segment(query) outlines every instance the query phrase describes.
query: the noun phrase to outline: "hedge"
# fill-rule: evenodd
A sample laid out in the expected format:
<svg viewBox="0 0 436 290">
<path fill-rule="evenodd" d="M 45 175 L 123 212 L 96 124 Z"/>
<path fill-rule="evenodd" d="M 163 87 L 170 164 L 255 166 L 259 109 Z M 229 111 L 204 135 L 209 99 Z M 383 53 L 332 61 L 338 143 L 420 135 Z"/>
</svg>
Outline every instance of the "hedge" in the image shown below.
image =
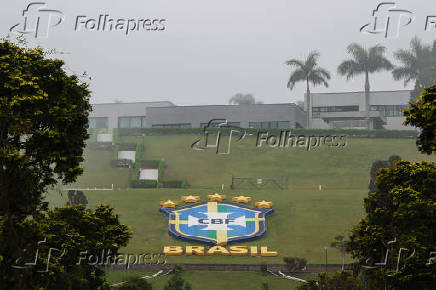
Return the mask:
<svg viewBox="0 0 436 290">
<path fill-rule="evenodd" d="M 187 186 L 188 185 L 186 180 L 164 180 L 162 183 L 162 187 L 165 188 L 186 188 Z"/>
<path fill-rule="evenodd" d="M 131 180 L 131 187 L 134 188 L 155 188 L 159 187 L 156 180 L 141 180 L 137 179 L 135 180 Z"/>
<path fill-rule="evenodd" d="M 290 130 L 293 135 L 317 136 L 338 135 L 345 135 L 350 138 L 409 138 L 414 139 L 418 136 L 418 132 L 411 130 L 387 130 L 383 129 L 371 130 L 347 129 L 268 129 L 240 128 L 250 134 L 257 135 L 258 132 L 269 132 L 272 134 L 280 134 L 281 131 Z M 125 136 L 157 135 L 203 135 L 205 129 L 201 128 L 124 128 L 119 130 L 119 135 L 124 137 Z M 212 133 L 220 130 L 222 134 L 229 134 L 230 130 L 229 128 L 209 128 L 208 132 Z"/>
</svg>

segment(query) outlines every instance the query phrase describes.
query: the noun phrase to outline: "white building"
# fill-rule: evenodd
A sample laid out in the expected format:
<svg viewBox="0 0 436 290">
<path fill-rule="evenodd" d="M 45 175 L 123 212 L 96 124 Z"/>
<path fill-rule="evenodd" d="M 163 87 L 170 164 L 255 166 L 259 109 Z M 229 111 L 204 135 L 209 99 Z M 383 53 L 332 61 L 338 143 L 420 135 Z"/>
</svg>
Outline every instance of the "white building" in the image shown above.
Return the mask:
<svg viewBox="0 0 436 290">
<path fill-rule="evenodd" d="M 345 92 L 343 93 L 311 93 L 310 120 L 310 127 L 318 129 L 338 128 L 349 129 L 366 129 L 365 94 L 364 92 Z M 415 128 L 402 125 L 405 119 L 403 112 L 408 106 L 410 99 L 410 90 L 402 90 L 400 91 L 378 91 L 370 93 L 370 123 L 371 129 L 406 130 L 415 130 Z M 305 102 L 307 102 L 307 95 L 305 95 Z"/>
</svg>

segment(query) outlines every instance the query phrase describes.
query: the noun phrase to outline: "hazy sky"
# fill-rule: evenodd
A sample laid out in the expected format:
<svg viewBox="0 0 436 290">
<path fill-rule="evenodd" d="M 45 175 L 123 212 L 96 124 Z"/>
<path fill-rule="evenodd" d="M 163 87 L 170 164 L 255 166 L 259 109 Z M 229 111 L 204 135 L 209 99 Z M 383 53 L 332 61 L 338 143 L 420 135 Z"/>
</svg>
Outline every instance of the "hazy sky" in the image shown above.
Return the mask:
<svg viewBox="0 0 436 290">
<path fill-rule="evenodd" d="M 31 35 L 26 36 L 29 42 L 47 48 L 55 48 L 69 54 L 59 55 L 72 71 L 79 73 L 86 71 L 91 75 L 90 85 L 93 92 L 92 103 L 113 102 L 116 98 L 125 102 L 168 100 L 180 105 L 205 104 L 225 104 L 234 93 L 252 93 L 258 99 L 266 103 L 291 102 L 303 99 L 305 84 L 299 84 L 291 93 L 286 86 L 291 69 L 283 64 L 289 58 L 303 58 L 312 50 L 317 49 L 321 54 L 320 65 L 333 73 L 329 88 L 319 87 L 313 88 L 312 92 L 334 92 L 363 90 L 363 76 L 348 82 L 336 73 L 337 66 L 346 56 L 346 46 L 354 41 L 368 46 L 382 44 L 388 48 L 388 56 L 392 59 L 392 52 L 399 48 L 408 47 L 412 37 L 418 36 L 428 43 L 436 39 L 436 29 L 425 31 L 426 17 L 436 15 L 436 0 L 409 0 L 395 1 L 398 9 L 405 9 L 413 12 L 414 21 L 401 29 L 398 38 L 385 38 L 381 35 L 362 34 L 359 30 L 363 25 L 372 21 L 372 11 L 383 1 L 353 0 L 270 0 L 161 0 L 157 1 L 143 0 L 118 1 L 98 0 L 89 1 L 81 0 L 69 1 L 47 0 L 47 8 L 62 11 L 65 20 L 59 25 L 50 28 L 48 38 L 35 38 Z M 77 16 L 97 19 L 101 13 L 115 19 L 165 19 L 165 31 L 133 31 L 127 35 L 120 31 L 74 31 Z M 6 36 L 13 25 L 23 22 L 22 12 L 31 1 L 2 0 L 0 15 L 0 36 Z M 393 90 L 404 89 L 402 82 L 395 82 L 389 72 L 371 76 L 372 90 Z"/>
</svg>

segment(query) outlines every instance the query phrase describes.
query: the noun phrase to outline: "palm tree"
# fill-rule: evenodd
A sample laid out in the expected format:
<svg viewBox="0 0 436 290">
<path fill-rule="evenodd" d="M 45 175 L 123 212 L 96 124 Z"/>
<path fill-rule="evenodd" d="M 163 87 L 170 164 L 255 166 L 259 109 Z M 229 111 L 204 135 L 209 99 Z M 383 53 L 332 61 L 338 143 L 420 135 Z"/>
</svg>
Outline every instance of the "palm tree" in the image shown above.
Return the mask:
<svg viewBox="0 0 436 290">
<path fill-rule="evenodd" d="M 404 80 L 404 86 L 407 86 L 410 81 L 415 81 L 415 91 L 413 91 L 411 96 L 412 100 L 417 97 L 422 90 L 436 82 L 436 70 L 434 67 L 436 64 L 436 40 L 431 47 L 431 45 L 423 44 L 419 38 L 412 38 L 410 45 L 410 50 L 404 49 L 399 49 L 394 53 L 394 57 L 402 63 L 402 66 L 395 67 L 393 71 L 393 76 L 395 80 Z"/>
<path fill-rule="evenodd" d="M 347 81 L 356 76 L 361 74 L 365 75 L 365 116 L 367 128 L 370 129 L 369 106 L 370 91 L 369 74 L 385 70 L 390 71 L 393 67 L 389 60 L 384 56 L 386 49 L 384 46 L 377 45 L 368 49 L 356 43 L 352 43 L 347 48 L 348 53 L 352 56 L 352 59 L 346 60 L 341 63 L 338 68 L 338 73 L 347 77 Z"/>
<path fill-rule="evenodd" d="M 318 59 L 320 55 L 317 51 L 311 51 L 305 61 L 301 61 L 296 59 L 287 60 L 285 64 L 296 68 L 291 74 L 289 80 L 287 84 L 287 88 L 291 90 L 294 88 L 296 83 L 302 81 L 306 81 L 307 91 L 307 100 L 306 104 L 307 122 L 307 128 L 310 128 L 310 82 L 315 86 L 322 84 L 326 87 L 328 87 L 328 81 L 331 77 L 328 71 L 318 66 Z"/>
</svg>

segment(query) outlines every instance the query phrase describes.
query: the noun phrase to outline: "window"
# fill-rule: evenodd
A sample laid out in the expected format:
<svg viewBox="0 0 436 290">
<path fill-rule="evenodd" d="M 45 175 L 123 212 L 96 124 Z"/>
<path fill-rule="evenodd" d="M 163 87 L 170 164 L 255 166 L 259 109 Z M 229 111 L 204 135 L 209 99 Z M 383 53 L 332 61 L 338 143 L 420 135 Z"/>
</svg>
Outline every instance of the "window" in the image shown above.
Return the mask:
<svg viewBox="0 0 436 290">
<path fill-rule="evenodd" d="M 144 116 L 136 116 L 134 117 L 119 117 L 118 120 L 118 127 L 121 128 L 145 128 L 146 126 L 146 117 Z"/>
<path fill-rule="evenodd" d="M 291 128 L 290 127 L 290 122 L 288 121 L 279 121 L 278 124 L 278 128 L 283 129 Z"/>
<path fill-rule="evenodd" d="M 404 110 L 408 108 L 408 106 L 406 105 L 371 105 L 370 108 L 371 111 L 378 111 L 380 112 L 382 116 L 389 117 L 401 117 L 405 114 L 403 114 Z"/>
<path fill-rule="evenodd" d="M 265 121 L 263 122 L 249 122 L 249 127 L 252 128 L 273 129 L 278 128 L 290 128 L 290 122 L 288 121 Z"/>
<path fill-rule="evenodd" d="M 312 107 L 312 118 L 316 119 L 321 117 L 321 112 L 342 112 L 359 111 L 359 107 L 358 105 L 355 105 L 351 106 L 328 106 L 316 107 Z"/>
<path fill-rule="evenodd" d="M 108 118 L 106 117 L 93 117 L 89 118 L 89 128 L 92 129 L 97 129 L 108 128 Z"/>
<path fill-rule="evenodd" d="M 228 125 L 231 126 L 236 127 L 240 127 L 240 122 L 228 122 Z"/>
<path fill-rule="evenodd" d="M 190 123 L 182 123 L 178 124 L 153 124 L 152 127 L 155 128 L 191 128 L 192 126 L 192 124 Z"/>
</svg>

